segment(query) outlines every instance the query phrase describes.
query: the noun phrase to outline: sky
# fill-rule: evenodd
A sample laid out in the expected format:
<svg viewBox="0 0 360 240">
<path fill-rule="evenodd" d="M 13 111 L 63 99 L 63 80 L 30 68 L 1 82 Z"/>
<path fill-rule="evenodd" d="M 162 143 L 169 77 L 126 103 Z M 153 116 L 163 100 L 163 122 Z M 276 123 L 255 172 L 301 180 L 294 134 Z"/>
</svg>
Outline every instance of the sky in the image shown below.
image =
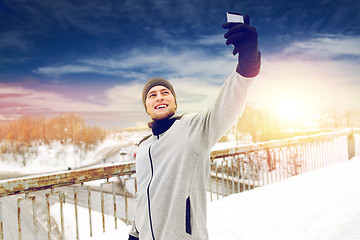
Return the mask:
<svg viewBox="0 0 360 240">
<path fill-rule="evenodd" d="M 43 117 L 47 118 L 70 112 L 83 115 L 85 120 L 92 125 L 121 128 L 143 126 L 150 120 L 144 109 L 141 99 L 142 87 L 150 77 L 162 77 L 168 79 L 175 88 L 179 113 L 203 111 L 210 105 L 224 82 L 236 66 L 237 58 L 232 55 L 232 46 L 225 46 L 224 31 L 221 26 L 226 20 L 226 11 L 237 11 L 250 15 L 250 24 L 257 29 L 259 37 L 259 48 L 262 54 L 261 70 L 247 105 L 269 109 L 284 118 L 303 120 L 308 119 L 328 110 L 360 109 L 360 2 L 356 0 L 284 1 L 236 0 L 194 0 L 172 1 L 168 0 L 136 1 L 127 0 L 113 1 L 44 1 L 0 0 L 0 122 L 16 119 L 22 116 Z"/>
</svg>

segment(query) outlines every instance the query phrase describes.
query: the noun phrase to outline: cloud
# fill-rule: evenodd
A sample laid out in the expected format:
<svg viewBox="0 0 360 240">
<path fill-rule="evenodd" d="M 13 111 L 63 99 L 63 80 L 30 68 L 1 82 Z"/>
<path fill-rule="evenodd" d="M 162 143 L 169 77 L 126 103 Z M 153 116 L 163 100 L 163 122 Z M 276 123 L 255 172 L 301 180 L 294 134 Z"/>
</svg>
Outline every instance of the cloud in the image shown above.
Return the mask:
<svg viewBox="0 0 360 240">
<path fill-rule="evenodd" d="M 6 117 L 1 114 L 0 115 L 0 123 L 2 121 L 6 121 L 15 120 L 15 118 L 12 118 Z"/>
<path fill-rule="evenodd" d="M 8 98 L 17 98 L 27 96 L 29 95 L 29 93 L 23 94 L 25 93 L 0 93 L 0 98 L 2 101 L 7 99 Z"/>
<path fill-rule="evenodd" d="M 335 109 L 342 111 L 349 109 L 360 109 L 360 82 L 359 77 L 360 71 L 359 67 L 360 57 L 359 47 L 360 37 L 355 36 L 331 35 L 332 36 L 325 35 L 302 41 L 296 41 L 292 43 L 282 51 L 268 55 L 263 55 L 261 70 L 258 81 L 253 93 L 250 97 L 250 101 L 255 105 L 272 110 L 276 109 L 278 104 L 291 99 L 300 104 L 305 110 L 308 119 L 318 117 L 321 113 L 330 109 Z"/>
<path fill-rule="evenodd" d="M 204 35 L 202 36 L 198 39 L 194 41 L 195 43 L 196 44 L 204 46 L 216 46 L 214 45 L 223 46 L 225 43 L 224 34 L 215 34 L 213 35 Z"/>
<path fill-rule="evenodd" d="M 328 35 L 321 35 L 305 41 L 296 41 L 292 43 L 281 52 L 274 54 L 273 58 L 278 60 L 285 59 L 289 62 L 289 59 L 299 63 L 293 65 L 294 67 L 289 66 L 286 68 L 292 68 L 301 75 L 321 79 L 327 76 L 326 82 L 333 84 L 351 84 L 360 85 L 360 81 L 358 77 L 360 73 L 359 62 L 360 64 L 360 36 Z M 311 66 L 311 70 L 304 71 L 302 66 Z M 291 64 L 281 63 L 282 66 Z"/>
<path fill-rule="evenodd" d="M 211 82 L 201 81 L 194 77 L 187 77 L 189 78 L 173 79 L 173 85 L 175 89 L 177 97 L 178 107 L 178 111 L 180 114 L 184 113 L 199 112 L 203 111 L 210 107 L 217 95 L 220 90 L 221 84 L 215 84 Z M 217 81 L 225 82 L 227 77 L 222 77 Z"/>
<path fill-rule="evenodd" d="M 42 90 L 35 90 L 19 86 L 14 86 L 7 84 L 0 84 L 0 95 L 5 94 L 6 98 L 1 99 L 3 104 L 9 103 L 12 109 L 9 109 L 9 112 L 15 108 L 19 111 L 27 109 L 45 109 L 48 111 L 54 111 L 56 112 L 61 111 L 65 112 L 80 111 L 83 109 L 91 109 L 99 111 L 103 109 L 99 106 L 80 101 L 76 103 L 72 98 L 67 98 L 58 93 Z"/>
<path fill-rule="evenodd" d="M 141 32 L 146 29 L 150 30 L 160 28 L 167 24 L 177 25 L 178 29 L 169 28 L 168 31 L 173 32 L 185 31 L 184 27 L 181 31 L 178 22 L 180 21 L 189 26 L 200 25 L 199 13 L 205 11 L 200 11 L 200 7 L 203 8 L 203 1 L 184 1 L 178 2 L 156 1 L 146 1 L 146 0 L 134 2 L 129 0 L 121 1 L 81 1 L 74 3 L 73 1 L 63 0 L 64 1 L 49 2 L 45 1 L 27 2 L 21 4 L 17 4 L 11 1 L 7 1 L 3 3 L 8 10 L 19 14 L 1 14 L 2 20 L 12 25 L 16 32 L 24 36 L 35 35 L 46 37 L 45 33 L 50 34 L 54 34 L 56 30 L 69 31 L 75 29 L 79 32 L 83 32 L 95 36 L 99 36 L 103 34 L 114 34 L 117 36 L 123 36 L 138 29 Z M 137 25 L 136 29 L 128 29 L 133 24 Z"/>
<path fill-rule="evenodd" d="M 0 84 L 0 100 L 1 98 L 0 108 L 2 120 L 12 120 L 27 115 L 34 117 L 53 117 L 65 113 L 75 113 L 83 115 L 89 123 L 100 124 L 107 126 L 130 127 L 135 125 L 144 125 L 148 120 L 146 113 L 144 111 L 140 97 L 142 88 L 139 84 L 119 85 L 99 94 L 105 95 L 100 103 L 97 96 L 90 96 L 85 99 L 75 100 L 77 98 L 65 97 L 61 91 L 57 92 L 46 90 L 36 90 L 25 87 L 18 86 L 14 86 L 7 84 Z"/>
<path fill-rule="evenodd" d="M 311 57 L 314 59 L 337 58 L 347 56 L 352 56 L 360 59 L 360 36 L 329 35 L 320 35 L 320 36 L 304 41 L 298 41 L 291 43 L 288 47 L 284 49 L 283 54 L 286 55 L 306 56 Z"/>
<path fill-rule="evenodd" d="M 0 34 L 0 50 L 1 48 L 6 49 L 10 48 L 12 49 L 25 50 L 30 46 L 30 42 L 24 38 L 24 36 L 18 31 L 11 31 L 7 32 L 4 32 Z"/>
<path fill-rule="evenodd" d="M 41 67 L 34 71 L 35 72 L 41 74 L 58 77 L 62 75 L 76 73 L 88 73 L 95 72 L 96 70 L 92 68 L 87 66 L 75 65 L 62 65 L 64 66 L 56 67 Z"/>
<path fill-rule="evenodd" d="M 143 107 L 142 103 L 141 96 L 143 85 L 138 83 L 129 83 L 131 84 L 117 85 L 105 92 L 108 100 L 108 105 L 107 110 L 110 111 L 133 112 L 143 112 Z"/>
<path fill-rule="evenodd" d="M 102 57 L 95 56 L 88 58 L 73 59 L 73 63 L 64 65 L 44 66 L 37 68 L 34 72 L 41 74 L 58 78 L 64 75 L 73 74 L 94 73 L 103 75 L 114 76 L 135 81 L 145 81 L 146 79 L 155 75 L 164 75 L 169 78 L 194 77 L 198 77 L 200 81 L 218 82 L 219 76 L 224 77 L 235 67 L 236 62 L 235 58 L 231 54 L 232 49 L 223 45 L 221 49 L 214 52 L 210 46 L 218 46 L 220 41 L 219 38 L 223 41 L 223 37 L 218 35 L 206 36 L 198 39 L 195 43 L 198 47 L 192 47 L 188 46 L 181 49 L 177 49 L 165 47 L 150 47 L 147 49 L 131 49 L 126 52 L 115 52 Z M 182 46 L 187 45 L 179 43 L 178 45 Z"/>
</svg>

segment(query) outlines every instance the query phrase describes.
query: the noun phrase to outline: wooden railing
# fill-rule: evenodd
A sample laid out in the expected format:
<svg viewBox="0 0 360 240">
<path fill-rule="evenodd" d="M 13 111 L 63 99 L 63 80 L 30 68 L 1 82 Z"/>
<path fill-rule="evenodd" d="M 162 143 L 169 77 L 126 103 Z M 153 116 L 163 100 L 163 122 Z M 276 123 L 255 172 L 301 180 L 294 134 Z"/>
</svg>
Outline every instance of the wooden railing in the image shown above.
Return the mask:
<svg viewBox="0 0 360 240">
<path fill-rule="evenodd" d="M 135 162 L 125 163 L 106 165 L 77 170 L 65 171 L 42 175 L 0 181 L 0 239 L 38 239 L 45 236 L 49 239 L 66 239 L 65 223 L 68 222 L 74 223 L 74 232 L 70 234 L 72 239 L 80 239 L 79 229 L 87 224 L 88 233 L 87 236 L 93 236 L 93 227 L 100 228 L 93 225 L 93 211 L 101 213 L 102 230 L 104 233 L 106 228 L 105 219 L 110 219 L 107 217 L 113 215 L 113 224 L 116 230 L 119 218 L 126 223 L 130 222 L 129 215 L 129 208 L 134 209 L 134 204 L 129 204 L 128 200 L 133 199 L 136 191 L 135 166 Z M 65 213 L 64 206 L 65 202 L 74 206 L 74 215 L 71 219 L 64 217 Z M 79 207 L 86 208 L 87 216 L 81 216 L 79 221 Z M 55 204 L 58 204 L 60 209 L 56 218 L 53 213 Z M 3 213 L 9 211 L 16 214 L 11 215 Z M 17 227 L 12 224 L 17 221 Z M 89 219 L 84 223 L 83 218 Z M 16 206 L 12 203 L 17 202 Z"/>
</svg>

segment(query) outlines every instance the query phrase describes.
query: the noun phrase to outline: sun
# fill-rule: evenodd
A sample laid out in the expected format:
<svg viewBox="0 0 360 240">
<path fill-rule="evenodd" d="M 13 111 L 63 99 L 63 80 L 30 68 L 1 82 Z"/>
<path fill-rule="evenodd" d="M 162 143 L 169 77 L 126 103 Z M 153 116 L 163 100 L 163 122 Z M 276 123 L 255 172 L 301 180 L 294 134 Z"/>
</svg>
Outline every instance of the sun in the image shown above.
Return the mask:
<svg viewBox="0 0 360 240">
<path fill-rule="evenodd" d="M 274 109 L 274 113 L 281 121 L 289 123 L 293 123 L 298 121 L 303 116 L 304 112 L 304 107 L 301 101 L 302 100 L 297 99 L 293 96 L 284 96 L 280 98 L 279 98 L 276 103 Z"/>
</svg>

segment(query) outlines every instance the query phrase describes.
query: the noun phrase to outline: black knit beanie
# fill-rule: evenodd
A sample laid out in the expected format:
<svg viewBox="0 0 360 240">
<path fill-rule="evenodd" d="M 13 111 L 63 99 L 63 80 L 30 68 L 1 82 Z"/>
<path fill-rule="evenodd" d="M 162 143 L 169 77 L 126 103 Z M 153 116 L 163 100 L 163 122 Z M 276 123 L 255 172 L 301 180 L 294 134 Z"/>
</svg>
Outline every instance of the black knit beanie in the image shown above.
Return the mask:
<svg viewBox="0 0 360 240">
<path fill-rule="evenodd" d="M 147 94 L 152 87 L 157 86 L 163 86 L 170 90 L 170 91 L 174 97 L 175 104 L 177 107 L 176 96 L 176 95 L 172 85 L 166 80 L 162 78 L 157 77 L 153 77 L 148 80 L 143 89 L 142 96 L 142 98 L 145 109 L 146 111 L 146 100 Z"/>
</svg>

